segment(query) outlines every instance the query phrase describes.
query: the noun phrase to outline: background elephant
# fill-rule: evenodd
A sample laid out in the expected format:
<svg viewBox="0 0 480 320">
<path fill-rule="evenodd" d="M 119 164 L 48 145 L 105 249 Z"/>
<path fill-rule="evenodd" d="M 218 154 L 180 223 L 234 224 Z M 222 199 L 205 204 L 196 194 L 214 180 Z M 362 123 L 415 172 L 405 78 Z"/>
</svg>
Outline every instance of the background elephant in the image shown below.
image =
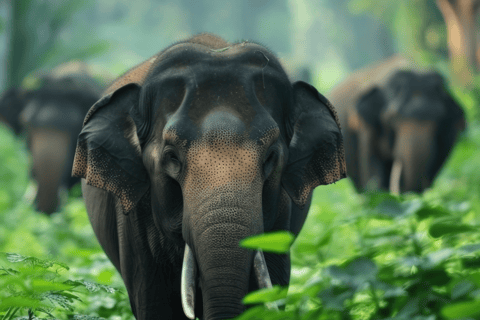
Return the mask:
<svg viewBox="0 0 480 320">
<path fill-rule="evenodd" d="M 39 77 L 37 89 L 25 90 L 17 88 L 11 89 L 6 92 L 0 102 L 0 114 L 3 122 L 9 126 L 18 134 L 22 133 L 26 135 L 28 147 L 32 157 L 32 169 L 31 174 L 37 185 L 35 192 L 35 203 L 38 210 L 49 214 L 57 210 L 60 204 L 61 194 L 65 194 L 80 179 L 71 177 L 71 173 L 77 137 L 81 129 L 83 120 L 87 112 L 100 96 L 101 88 L 93 78 L 86 72 L 84 64 L 77 62 L 60 65 L 49 74 Z"/>
<path fill-rule="evenodd" d="M 288 285 L 290 276 L 290 256 L 250 251 L 239 247 L 239 241 L 245 237 L 273 230 L 290 230 L 297 236 L 305 220 L 313 189 L 318 185 L 332 183 L 346 176 L 342 138 L 335 112 L 329 102 L 311 86 L 301 81 L 291 84 L 275 56 L 265 48 L 252 42 L 230 44 L 211 34 L 202 34 L 185 41 L 174 44 L 117 79 L 87 114 L 77 145 L 73 174 L 82 178 L 82 186 L 88 214 L 97 238 L 125 282 L 133 311 L 137 319 L 194 319 L 196 315 L 208 319 L 225 319 L 234 317 L 245 309 L 240 300 L 247 292 L 266 286 L 270 279 L 273 284 Z M 253 272 L 262 269 L 269 272 Z"/>
<path fill-rule="evenodd" d="M 430 186 L 452 148 L 458 135 L 465 127 L 464 113 L 448 92 L 443 78 L 439 73 L 430 71 L 420 71 L 412 64 L 402 57 L 395 57 L 376 65 L 366 68 L 354 74 L 335 88 L 329 96 L 338 111 L 344 137 L 348 172 L 358 190 L 381 188 L 396 193 L 411 191 L 420 192 Z"/>
</svg>

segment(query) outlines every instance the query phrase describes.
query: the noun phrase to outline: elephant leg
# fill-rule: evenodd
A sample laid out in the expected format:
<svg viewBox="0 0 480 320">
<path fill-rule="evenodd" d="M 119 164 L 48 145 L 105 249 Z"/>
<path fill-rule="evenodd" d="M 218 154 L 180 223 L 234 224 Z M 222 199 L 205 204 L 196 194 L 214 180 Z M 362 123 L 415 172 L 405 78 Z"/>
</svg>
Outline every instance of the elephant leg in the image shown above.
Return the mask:
<svg viewBox="0 0 480 320">
<path fill-rule="evenodd" d="M 344 129 L 344 141 L 345 145 L 344 145 L 346 161 L 347 170 L 347 174 L 354 184 L 357 190 L 362 190 L 362 185 L 360 179 L 359 159 L 360 155 L 358 149 L 358 137 L 355 131 L 353 131 L 349 128 Z"/>
<path fill-rule="evenodd" d="M 181 300 L 181 274 L 183 251 L 179 259 L 171 263 L 166 256 L 154 257 L 150 249 L 149 239 L 151 235 L 144 223 L 146 219 L 139 219 L 136 212 L 131 212 L 127 215 L 119 214 L 119 228 L 120 266 L 122 277 L 127 288 L 133 313 L 138 320 L 163 319 L 187 319 L 183 311 Z"/>
<path fill-rule="evenodd" d="M 118 199 L 109 192 L 89 185 L 82 178 L 82 190 L 89 218 L 98 240 L 107 255 L 122 276 L 129 295 L 132 310 L 138 320 L 153 319 L 187 319 L 182 311 L 180 289 L 181 253 L 177 260 L 174 254 L 166 254 L 162 256 L 162 245 L 165 239 L 155 234 L 153 221 L 145 217 L 139 218 L 137 210 L 126 215 L 123 213 Z M 162 239 L 158 242 L 153 242 L 155 238 Z M 157 248 L 159 253 L 151 249 L 153 247 Z M 181 247 L 166 245 L 170 248 Z"/>
<path fill-rule="evenodd" d="M 360 121 L 359 131 L 358 136 L 358 157 L 359 179 L 362 192 L 379 186 L 372 186 L 372 179 L 376 179 L 375 175 L 376 171 L 375 164 L 379 165 L 377 160 L 376 162 L 376 157 L 374 153 L 375 148 L 374 144 L 375 134 L 373 129 L 368 125 L 362 121 Z"/>
<path fill-rule="evenodd" d="M 38 188 L 35 200 L 38 210 L 50 214 L 57 210 L 60 203 L 60 196 L 59 194 L 65 167 L 68 165 L 67 160 L 71 142 L 70 135 L 66 132 L 52 129 L 40 128 L 34 128 L 29 133 L 29 143 L 33 161 L 33 174 L 38 184 Z"/>
<path fill-rule="evenodd" d="M 431 182 L 428 172 L 428 169 L 436 155 L 435 140 L 436 124 L 429 121 L 412 121 L 412 120 L 399 125 L 394 154 L 395 160 L 402 163 L 402 170 L 401 174 L 402 180 L 401 191 L 405 192 L 409 191 L 420 192 L 429 186 Z"/>
</svg>

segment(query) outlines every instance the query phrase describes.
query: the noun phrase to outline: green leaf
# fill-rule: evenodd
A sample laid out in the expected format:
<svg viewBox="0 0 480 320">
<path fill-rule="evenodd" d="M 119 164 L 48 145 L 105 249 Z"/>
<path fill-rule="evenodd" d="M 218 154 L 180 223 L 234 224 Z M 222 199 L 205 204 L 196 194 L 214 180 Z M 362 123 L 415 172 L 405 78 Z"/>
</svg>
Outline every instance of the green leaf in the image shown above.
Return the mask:
<svg viewBox="0 0 480 320">
<path fill-rule="evenodd" d="M 78 315 L 73 315 L 73 320 L 104 320 L 104 318 L 100 317 L 86 315 L 76 314 Z"/>
<path fill-rule="evenodd" d="M 250 308 L 240 315 L 231 320 L 262 320 L 266 319 L 271 320 L 282 320 L 295 319 L 295 315 L 294 311 L 281 311 L 281 312 L 274 310 L 269 310 L 262 306 L 257 306 Z"/>
<path fill-rule="evenodd" d="M 254 249 L 261 249 L 266 252 L 283 253 L 289 253 L 290 247 L 294 240 L 294 237 L 292 233 L 287 231 L 277 231 L 249 237 L 240 241 L 240 246 L 245 248 Z"/>
<path fill-rule="evenodd" d="M 370 192 L 364 193 L 365 196 L 367 200 L 367 205 L 372 208 L 374 208 L 378 206 L 382 203 L 386 201 L 393 202 L 399 202 L 399 198 L 396 196 L 386 192 L 380 192 L 376 191 L 374 192 Z"/>
<path fill-rule="evenodd" d="M 457 302 L 459 303 L 450 304 L 442 308 L 441 312 L 444 317 L 451 319 L 457 319 L 471 317 L 475 316 L 480 315 L 480 300 L 473 300 L 475 301 Z"/>
<path fill-rule="evenodd" d="M 359 257 L 347 263 L 343 268 L 336 266 L 331 266 L 326 269 L 327 274 L 331 277 L 350 287 L 358 287 L 368 282 L 375 281 L 378 271 L 378 269 L 374 262 L 367 258 L 363 257 Z"/>
<path fill-rule="evenodd" d="M 431 285 L 438 286 L 443 286 L 447 284 L 451 279 L 449 275 L 443 270 L 439 269 L 440 270 L 428 270 L 423 273 L 422 276 L 426 282 L 430 283 Z"/>
<path fill-rule="evenodd" d="M 4 310 L 11 307 L 23 307 L 33 309 L 37 308 L 41 306 L 47 306 L 40 301 L 40 300 L 27 297 L 13 296 L 14 297 L 9 297 L 5 298 L 0 301 L 0 310 Z"/>
<path fill-rule="evenodd" d="M 427 206 L 429 207 L 424 207 L 417 211 L 416 214 L 419 220 L 423 220 L 433 216 L 433 218 L 444 217 L 450 215 L 450 212 L 441 207 L 433 207 Z"/>
<path fill-rule="evenodd" d="M 473 283 L 478 287 L 480 287 L 480 272 L 473 272 L 475 273 L 468 274 L 464 279 Z"/>
<path fill-rule="evenodd" d="M 242 302 L 245 304 L 253 304 L 271 302 L 285 298 L 287 294 L 288 287 L 283 287 L 276 285 L 271 288 L 266 288 L 255 291 L 248 294 L 243 298 Z"/>
<path fill-rule="evenodd" d="M 54 291 L 58 291 L 67 290 L 73 288 L 71 287 L 73 286 L 62 283 L 57 283 L 40 279 L 33 279 L 31 283 L 32 283 L 32 289 L 38 292 Z"/>
<path fill-rule="evenodd" d="M 431 253 L 426 256 L 426 265 L 425 267 L 429 268 L 433 268 L 439 265 L 445 261 L 453 255 L 454 251 L 449 248 L 445 248 L 447 249 L 442 249 Z"/>
<path fill-rule="evenodd" d="M 54 304 L 66 310 L 70 311 L 74 311 L 74 307 L 72 305 L 73 301 L 74 300 L 66 296 L 59 294 L 50 292 L 44 296 Z"/>
<path fill-rule="evenodd" d="M 457 250 L 463 253 L 472 253 L 480 251 L 480 243 L 475 243 L 477 244 L 471 244 L 465 245 L 461 247 L 460 246 Z"/>
<path fill-rule="evenodd" d="M 330 242 L 333 233 L 333 229 L 329 229 L 322 237 L 317 244 L 317 248 L 320 248 L 326 245 Z"/>
<path fill-rule="evenodd" d="M 113 293 L 117 291 L 118 290 L 114 288 L 106 285 L 99 284 L 84 280 L 68 280 L 63 283 L 74 287 L 78 287 L 79 286 L 84 287 L 90 292 L 96 292 L 100 290 L 103 290 L 109 293 Z"/>
<path fill-rule="evenodd" d="M 467 257 L 461 259 L 463 267 L 467 269 L 473 269 L 478 270 L 480 267 L 480 257 Z"/>
<path fill-rule="evenodd" d="M 331 287 L 324 290 L 319 293 L 319 298 L 321 298 L 323 306 L 327 309 L 341 311 L 345 310 L 344 304 L 347 299 L 351 299 L 353 296 L 355 291 L 348 288 L 335 287 Z"/>
<path fill-rule="evenodd" d="M 437 238 L 449 234 L 458 234 L 467 232 L 478 231 L 478 228 L 471 226 L 467 225 L 450 223 L 442 222 L 439 222 L 432 224 L 429 229 L 429 232 L 432 237 Z"/>
<path fill-rule="evenodd" d="M 463 280 L 456 284 L 455 284 L 451 290 L 451 297 L 454 301 L 455 300 L 464 296 L 471 292 L 471 291 L 475 289 L 473 282 Z"/>
</svg>

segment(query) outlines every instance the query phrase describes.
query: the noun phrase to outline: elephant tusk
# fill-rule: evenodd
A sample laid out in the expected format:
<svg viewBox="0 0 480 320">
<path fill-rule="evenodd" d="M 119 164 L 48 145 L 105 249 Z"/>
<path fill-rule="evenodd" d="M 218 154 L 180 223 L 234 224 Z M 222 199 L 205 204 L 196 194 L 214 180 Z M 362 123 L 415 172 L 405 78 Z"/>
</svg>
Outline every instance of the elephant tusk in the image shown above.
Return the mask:
<svg viewBox="0 0 480 320">
<path fill-rule="evenodd" d="M 260 249 L 256 253 L 254 259 L 254 269 L 255 275 L 257 279 L 259 288 L 272 288 L 272 285 L 268 270 L 263 253 Z M 278 310 L 278 305 L 275 302 L 271 303 L 266 303 L 266 308 L 274 310 Z"/>
<path fill-rule="evenodd" d="M 185 248 L 181 277 L 181 296 L 182 306 L 185 314 L 187 318 L 191 319 L 195 319 L 194 307 L 195 305 L 196 279 L 196 272 L 197 274 L 195 258 L 189 246 L 186 243 Z"/>
<path fill-rule="evenodd" d="M 23 196 L 23 201 L 29 204 L 31 204 L 33 203 L 38 190 L 37 184 L 33 182 L 30 182 L 28 185 L 26 190 Z"/>
<path fill-rule="evenodd" d="M 390 179 L 390 184 L 389 188 L 391 193 L 397 195 L 401 194 L 400 193 L 400 182 L 402 170 L 402 162 L 399 160 L 395 160 L 392 166 L 391 174 Z"/>
</svg>

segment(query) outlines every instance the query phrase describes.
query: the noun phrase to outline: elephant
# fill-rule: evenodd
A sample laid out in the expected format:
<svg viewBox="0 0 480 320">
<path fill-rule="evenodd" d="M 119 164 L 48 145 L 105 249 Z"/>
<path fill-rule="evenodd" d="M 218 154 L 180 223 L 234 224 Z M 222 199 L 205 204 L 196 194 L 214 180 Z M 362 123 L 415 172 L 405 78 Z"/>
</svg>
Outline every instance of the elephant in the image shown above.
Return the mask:
<svg viewBox="0 0 480 320">
<path fill-rule="evenodd" d="M 40 75 L 37 80 L 37 87 L 30 89 L 14 88 L 7 90 L 0 101 L 0 114 L 2 122 L 11 128 L 17 134 L 26 136 L 27 146 L 32 157 L 31 175 L 37 185 L 32 192 L 36 208 L 40 211 L 49 215 L 59 209 L 62 201 L 69 189 L 81 180 L 71 176 L 76 141 L 82 127 L 83 120 L 88 110 L 100 97 L 102 90 L 101 86 L 88 74 L 82 71 L 80 62 L 71 62 L 59 66 L 50 72 Z M 77 67 L 72 73 L 72 65 Z"/>
<path fill-rule="evenodd" d="M 328 97 L 336 107 L 341 125 L 344 139 L 348 174 L 358 191 L 386 190 L 396 194 L 411 192 L 420 193 L 431 185 L 453 147 L 458 136 L 466 127 L 464 112 L 448 91 L 443 77 L 436 71 L 420 69 L 404 57 L 396 56 L 372 66 L 367 67 L 353 74 L 333 89 Z"/>
<path fill-rule="evenodd" d="M 330 184 L 346 176 L 343 140 L 334 108 L 313 86 L 300 81 L 292 84 L 274 54 L 261 45 L 249 41 L 230 43 L 215 35 L 204 33 L 174 44 L 128 71 L 114 82 L 88 112 L 78 139 L 72 175 L 82 178 L 82 189 L 88 215 L 98 241 L 120 274 L 126 286 L 133 313 L 138 320 L 153 319 L 228 319 L 239 315 L 245 308 L 241 301 L 248 292 L 275 284 L 288 286 L 290 275 L 289 254 L 277 254 L 240 248 L 239 241 L 249 236 L 275 231 L 289 231 L 298 236 L 307 215 L 313 190 L 316 186 Z"/>
</svg>

